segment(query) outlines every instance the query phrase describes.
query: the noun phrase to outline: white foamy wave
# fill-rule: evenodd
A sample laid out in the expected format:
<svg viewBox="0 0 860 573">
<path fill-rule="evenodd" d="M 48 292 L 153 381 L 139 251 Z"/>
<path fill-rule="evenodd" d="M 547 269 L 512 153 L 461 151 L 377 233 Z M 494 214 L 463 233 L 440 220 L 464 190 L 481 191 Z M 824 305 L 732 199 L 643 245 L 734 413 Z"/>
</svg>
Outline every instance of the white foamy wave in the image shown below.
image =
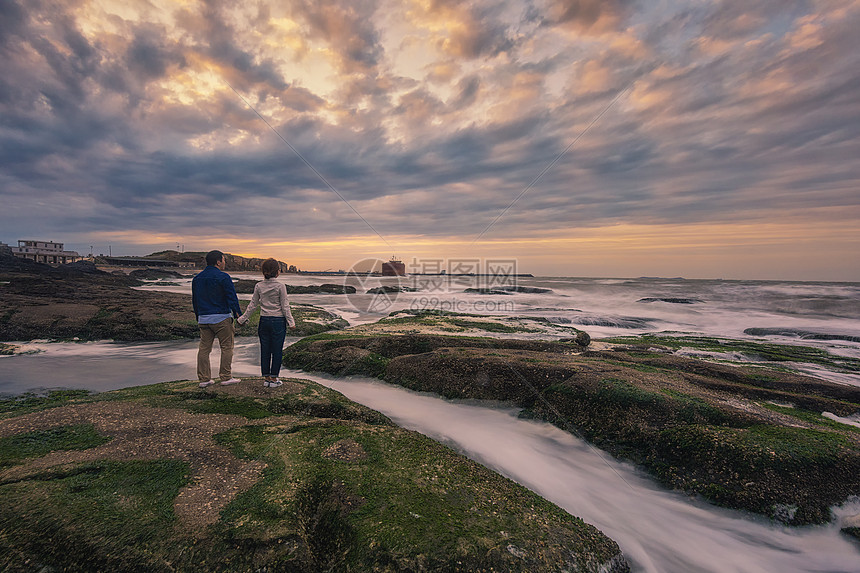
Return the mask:
<svg viewBox="0 0 860 573">
<path fill-rule="evenodd" d="M 858 427 L 860 427 L 860 414 L 856 414 L 845 417 L 841 417 L 833 413 L 825 411 L 826 412 L 822 412 L 822 416 L 841 423 Z"/>
</svg>

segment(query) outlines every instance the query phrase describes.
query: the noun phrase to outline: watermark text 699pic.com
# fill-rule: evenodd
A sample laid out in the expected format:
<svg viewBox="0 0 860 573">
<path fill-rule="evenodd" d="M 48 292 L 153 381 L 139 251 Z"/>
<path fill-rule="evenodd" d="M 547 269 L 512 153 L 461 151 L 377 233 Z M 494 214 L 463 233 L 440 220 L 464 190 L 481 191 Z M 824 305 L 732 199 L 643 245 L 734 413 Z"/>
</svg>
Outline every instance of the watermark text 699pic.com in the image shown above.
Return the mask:
<svg viewBox="0 0 860 573">
<path fill-rule="evenodd" d="M 412 300 L 408 308 L 413 311 L 433 311 L 466 313 L 511 312 L 515 311 L 515 305 L 513 301 L 476 300 L 450 299 L 423 296 Z"/>
</svg>

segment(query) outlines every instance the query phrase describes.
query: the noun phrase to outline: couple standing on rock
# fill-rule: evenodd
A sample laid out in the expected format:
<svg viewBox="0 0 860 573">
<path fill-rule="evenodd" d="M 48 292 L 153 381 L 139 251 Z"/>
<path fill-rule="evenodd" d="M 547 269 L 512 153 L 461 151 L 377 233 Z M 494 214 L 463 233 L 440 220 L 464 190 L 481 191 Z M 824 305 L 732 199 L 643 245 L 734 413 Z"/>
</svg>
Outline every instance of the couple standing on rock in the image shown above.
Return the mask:
<svg viewBox="0 0 860 573">
<path fill-rule="evenodd" d="M 265 260 L 260 267 L 265 279 L 256 284 L 251 301 L 242 315 L 232 278 L 224 270 L 226 262 L 222 251 L 212 250 L 205 256 L 207 267 L 192 279 L 192 301 L 200 332 L 200 341 L 197 358 L 197 373 L 200 387 L 205 387 L 216 383 L 211 377 L 209 357 L 216 337 L 219 342 L 221 353 L 219 376 L 222 386 L 240 382 L 231 374 L 235 330 L 233 322 L 234 316 L 240 325 L 244 324 L 259 305 L 261 311 L 258 331 L 261 351 L 261 371 L 267 387 L 279 387 L 282 383 L 278 377 L 287 325 L 294 330 L 295 322 L 291 313 L 285 285 L 276 280 L 280 272 L 280 264 L 273 258 Z"/>
</svg>

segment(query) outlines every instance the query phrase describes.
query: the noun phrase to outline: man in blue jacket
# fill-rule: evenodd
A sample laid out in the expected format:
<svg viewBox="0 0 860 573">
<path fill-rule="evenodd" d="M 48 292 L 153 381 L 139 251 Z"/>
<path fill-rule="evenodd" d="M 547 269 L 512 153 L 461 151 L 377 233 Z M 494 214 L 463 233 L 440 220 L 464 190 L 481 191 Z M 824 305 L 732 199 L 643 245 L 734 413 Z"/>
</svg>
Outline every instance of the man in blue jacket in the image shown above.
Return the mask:
<svg viewBox="0 0 860 573">
<path fill-rule="evenodd" d="M 197 372 L 200 387 L 205 387 L 215 383 L 211 378 L 211 374 L 209 358 L 216 336 L 219 342 L 221 353 L 219 376 L 221 385 L 235 384 L 241 380 L 232 377 L 231 369 L 234 345 L 234 330 L 233 319 L 242 313 L 231 277 L 223 271 L 226 265 L 223 252 L 214 249 L 205 256 L 207 267 L 192 279 L 192 293 L 193 305 L 200 331 L 200 341 L 197 359 Z"/>
</svg>

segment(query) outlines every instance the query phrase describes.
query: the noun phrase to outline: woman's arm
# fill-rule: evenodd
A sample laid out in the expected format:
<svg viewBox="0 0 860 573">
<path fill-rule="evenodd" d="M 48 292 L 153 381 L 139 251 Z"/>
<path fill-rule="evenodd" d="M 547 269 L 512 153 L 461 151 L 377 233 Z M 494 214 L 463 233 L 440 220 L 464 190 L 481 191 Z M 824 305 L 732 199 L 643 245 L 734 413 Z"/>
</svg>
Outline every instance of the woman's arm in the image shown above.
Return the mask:
<svg viewBox="0 0 860 573">
<path fill-rule="evenodd" d="M 237 320 L 240 324 L 244 324 L 249 318 L 260 303 L 260 281 L 255 286 L 253 294 L 250 302 L 247 307 L 245 311 Z"/>
<path fill-rule="evenodd" d="M 286 289 L 284 283 L 279 283 L 279 287 L 281 310 L 284 317 L 285 317 L 290 328 L 295 328 L 296 324 L 294 318 L 291 313 L 290 306 Z"/>
</svg>

